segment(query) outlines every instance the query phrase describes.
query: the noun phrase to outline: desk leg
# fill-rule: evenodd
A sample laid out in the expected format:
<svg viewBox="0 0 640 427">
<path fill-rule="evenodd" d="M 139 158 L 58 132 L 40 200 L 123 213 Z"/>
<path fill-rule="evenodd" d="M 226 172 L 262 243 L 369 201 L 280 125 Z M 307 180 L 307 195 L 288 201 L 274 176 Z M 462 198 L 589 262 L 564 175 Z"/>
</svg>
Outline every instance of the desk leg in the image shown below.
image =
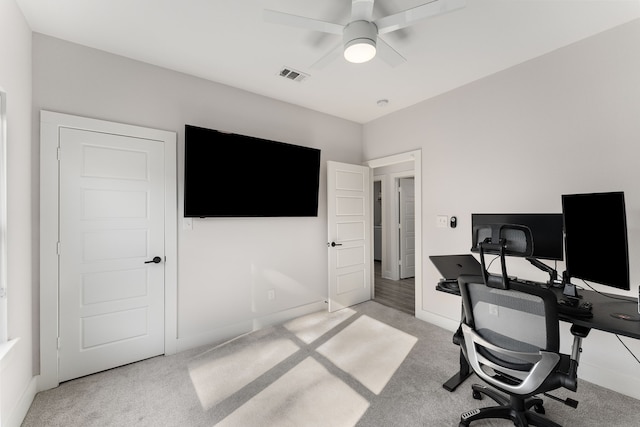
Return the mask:
<svg viewBox="0 0 640 427">
<path fill-rule="evenodd" d="M 460 351 L 460 368 L 458 372 L 443 384 L 443 388 L 450 392 L 452 392 L 470 376 L 472 372 L 468 363 L 464 356 L 462 351 Z"/>
</svg>

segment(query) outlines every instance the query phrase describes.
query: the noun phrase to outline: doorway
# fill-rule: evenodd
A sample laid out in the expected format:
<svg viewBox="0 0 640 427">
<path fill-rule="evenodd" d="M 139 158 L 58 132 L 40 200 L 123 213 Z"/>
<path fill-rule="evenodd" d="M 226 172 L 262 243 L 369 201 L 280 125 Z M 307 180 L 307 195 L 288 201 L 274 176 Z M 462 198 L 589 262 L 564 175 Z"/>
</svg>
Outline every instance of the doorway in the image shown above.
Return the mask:
<svg viewBox="0 0 640 427">
<path fill-rule="evenodd" d="M 158 354 L 172 354 L 176 352 L 177 248 L 176 133 L 50 112 L 41 111 L 41 334 L 41 390 L 55 387 L 62 381 Z"/>
<path fill-rule="evenodd" d="M 421 306 L 421 280 L 422 270 L 420 261 L 422 248 L 421 239 L 421 196 L 420 183 L 421 177 L 420 168 L 421 151 L 412 152 L 377 159 L 367 163 L 372 169 L 372 200 L 374 247 L 372 253 L 374 269 L 374 291 L 373 300 L 412 315 L 416 315 Z M 401 183 L 407 184 L 405 196 L 411 193 L 409 197 L 401 196 Z M 412 219 L 413 224 L 405 226 L 403 231 L 400 223 Z M 402 263 L 408 268 L 402 269 Z"/>
</svg>

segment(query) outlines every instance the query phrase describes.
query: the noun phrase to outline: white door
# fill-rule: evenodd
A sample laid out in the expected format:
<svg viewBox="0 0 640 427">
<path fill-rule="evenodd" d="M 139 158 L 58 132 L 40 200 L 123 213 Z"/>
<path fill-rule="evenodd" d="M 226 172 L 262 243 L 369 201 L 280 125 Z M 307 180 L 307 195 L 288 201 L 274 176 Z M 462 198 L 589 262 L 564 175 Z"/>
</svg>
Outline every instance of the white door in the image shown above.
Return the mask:
<svg viewBox="0 0 640 427">
<path fill-rule="evenodd" d="M 59 380 L 64 381 L 164 353 L 164 160 L 164 148 L 161 142 L 140 138 L 69 128 L 60 128 L 60 208 L 59 226 L 60 240 L 59 273 Z"/>
<path fill-rule="evenodd" d="M 403 279 L 415 276 L 415 206 L 414 183 L 414 178 L 401 178 L 399 181 L 399 199 L 400 237 L 400 278 Z"/>
<path fill-rule="evenodd" d="M 328 211 L 329 311 L 335 311 L 371 299 L 372 294 L 371 277 L 371 206 L 370 171 L 368 167 L 327 161 L 327 201 Z"/>
</svg>

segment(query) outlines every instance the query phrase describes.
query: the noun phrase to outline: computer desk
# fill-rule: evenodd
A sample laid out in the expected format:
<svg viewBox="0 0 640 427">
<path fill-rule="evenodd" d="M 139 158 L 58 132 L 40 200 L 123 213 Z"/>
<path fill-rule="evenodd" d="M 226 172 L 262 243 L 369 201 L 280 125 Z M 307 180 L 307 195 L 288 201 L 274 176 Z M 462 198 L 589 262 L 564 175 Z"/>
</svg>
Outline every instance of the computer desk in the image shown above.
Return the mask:
<svg viewBox="0 0 640 427">
<path fill-rule="evenodd" d="M 640 339 L 640 316 L 638 312 L 638 302 L 636 298 L 604 293 L 600 293 L 590 290 L 580 290 L 581 302 L 587 301 L 592 303 L 592 318 L 572 317 L 568 315 L 559 313 L 560 320 L 580 326 L 603 331 L 633 338 Z M 473 373 L 461 350 L 460 353 L 460 370 L 442 385 L 447 391 L 453 391 Z M 562 288 L 550 287 L 559 300 L 563 298 Z M 453 291 L 436 288 L 436 290 L 454 294 Z M 457 331 L 454 337 L 454 343 L 459 344 L 456 340 Z"/>
</svg>

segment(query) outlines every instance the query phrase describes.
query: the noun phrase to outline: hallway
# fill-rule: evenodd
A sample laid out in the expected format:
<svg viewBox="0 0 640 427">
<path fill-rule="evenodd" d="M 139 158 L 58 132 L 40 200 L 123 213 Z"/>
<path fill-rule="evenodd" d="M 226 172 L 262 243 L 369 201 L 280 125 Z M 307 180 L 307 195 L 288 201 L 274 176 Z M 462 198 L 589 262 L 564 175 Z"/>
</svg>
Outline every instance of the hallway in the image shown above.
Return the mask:
<svg viewBox="0 0 640 427">
<path fill-rule="evenodd" d="M 375 260 L 374 265 L 375 278 L 374 281 L 375 285 L 374 300 L 379 303 L 396 309 L 411 315 L 415 315 L 415 277 L 395 281 L 381 277 L 381 262 Z"/>
</svg>

